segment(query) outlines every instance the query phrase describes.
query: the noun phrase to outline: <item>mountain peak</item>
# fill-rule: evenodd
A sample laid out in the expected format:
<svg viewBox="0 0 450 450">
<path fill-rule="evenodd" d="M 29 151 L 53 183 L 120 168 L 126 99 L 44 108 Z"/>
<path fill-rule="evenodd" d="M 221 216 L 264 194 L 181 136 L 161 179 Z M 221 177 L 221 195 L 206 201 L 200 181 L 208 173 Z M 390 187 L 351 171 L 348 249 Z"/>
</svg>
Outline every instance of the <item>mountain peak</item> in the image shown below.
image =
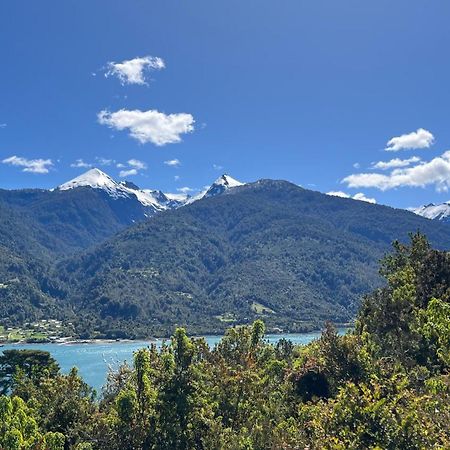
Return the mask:
<svg viewBox="0 0 450 450">
<path fill-rule="evenodd" d="M 411 211 L 419 215 L 432 220 L 439 220 L 445 222 L 450 222 L 450 200 L 441 204 L 437 204 L 432 203 L 416 208 L 412 208 Z"/>
<path fill-rule="evenodd" d="M 149 207 L 157 211 L 174 208 L 191 203 L 202 198 L 206 198 L 222 194 L 230 189 L 240 186 L 244 184 L 226 174 L 219 177 L 211 186 L 194 197 L 182 198 L 178 195 L 166 194 L 160 191 L 148 189 L 141 189 L 133 183 L 128 181 L 117 182 L 107 174 L 97 168 L 92 168 L 73 179 L 56 187 L 60 191 L 66 191 L 82 187 L 96 189 L 100 190 L 108 194 L 112 199 L 135 198 L 145 207 Z"/>
<path fill-rule="evenodd" d="M 90 187 L 98 189 L 103 189 L 108 190 L 117 188 L 118 184 L 108 175 L 99 169 L 97 168 L 92 168 L 75 178 L 59 186 L 58 185 L 58 190 L 67 190 L 79 187 Z"/>
<path fill-rule="evenodd" d="M 198 198 L 206 198 L 214 196 L 221 194 L 229 189 L 244 185 L 245 184 L 237 180 L 226 174 L 223 174 L 208 188 L 204 194 Z"/>
<path fill-rule="evenodd" d="M 127 198 L 136 199 L 144 208 L 149 208 L 153 211 L 158 211 L 167 209 L 167 204 L 171 201 L 158 191 L 143 190 L 133 183 L 128 181 L 117 182 L 107 174 L 97 168 L 92 168 L 75 178 L 59 186 L 57 190 L 63 191 L 83 187 L 87 187 L 100 190 L 106 193 L 114 200 Z M 146 214 L 151 213 L 147 210 Z"/>
<path fill-rule="evenodd" d="M 217 185 L 224 186 L 230 188 L 240 186 L 245 184 L 233 178 L 227 174 L 224 174 L 214 181 L 213 185 Z"/>
</svg>

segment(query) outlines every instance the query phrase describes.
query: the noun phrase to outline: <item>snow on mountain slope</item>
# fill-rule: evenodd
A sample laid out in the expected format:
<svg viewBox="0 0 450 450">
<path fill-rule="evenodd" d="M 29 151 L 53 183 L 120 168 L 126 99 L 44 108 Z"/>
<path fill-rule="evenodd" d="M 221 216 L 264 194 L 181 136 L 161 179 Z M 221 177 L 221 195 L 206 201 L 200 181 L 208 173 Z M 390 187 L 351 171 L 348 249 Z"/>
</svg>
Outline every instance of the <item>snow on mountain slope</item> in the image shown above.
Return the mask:
<svg viewBox="0 0 450 450">
<path fill-rule="evenodd" d="M 180 203 L 185 203 L 186 201 L 189 197 L 189 195 L 184 193 L 164 193 L 164 194 L 169 200 L 174 201 Z"/>
<path fill-rule="evenodd" d="M 433 204 L 433 203 L 416 208 L 412 208 L 411 211 L 419 215 L 429 219 L 442 221 L 445 222 L 450 222 L 450 201 L 437 205 Z"/>
<path fill-rule="evenodd" d="M 245 184 L 237 180 L 226 174 L 225 174 L 220 177 L 209 187 L 205 189 L 196 195 L 186 199 L 185 204 L 190 204 L 198 200 L 205 198 L 213 197 L 221 194 L 225 192 L 230 189 L 241 186 Z"/>
<path fill-rule="evenodd" d="M 206 192 L 202 198 L 205 198 L 217 195 L 222 193 L 229 189 L 240 186 L 244 184 L 226 174 L 224 174 L 216 180 Z"/>
<path fill-rule="evenodd" d="M 97 168 L 93 168 L 73 179 L 57 187 L 57 189 L 63 191 L 83 187 L 89 187 L 95 189 L 100 189 L 107 193 L 112 199 L 127 198 L 135 199 L 145 207 L 150 207 L 157 211 L 168 209 L 170 201 L 161 191 L 141 190 L 133 183 L 125 181 L 119 183 L 114 180 L 108 175 Z"/>
<path fill-rule="evenodd" d="M 119 199 L 134 198 L 145 207 L 156 211 L 161 211 L 176 208 L 204 198 L 212 197 L 221 194 L 229 189 L 243 185 L 244 184 L 225 174 L 220 177 L 208 188 L 196 195 L 191 197 L 184 194 L 166 194 L 159 190 L 141 189 L 133 183 L 128 181 L 117 182 L 107 174 L 96 168 L 93 168 L 73 179 L 59 186 L 57 190 L 63 191 L 83 187 L 89 187 L 95 189 L 100 189 L 107 193 L 112 199 Z"/>
<path fill-rule="evenodd" d="M 113 197 L 118 196 L 123 197 L 123 191 L 120 185 L 108 175 L 97 168 L 93 168 L 73 179 L 57 187 L 57 189 L 61 191 L 82 187 L 90 187 L 96 189 L 101 189 L 107 192 Z"/>
</svg>

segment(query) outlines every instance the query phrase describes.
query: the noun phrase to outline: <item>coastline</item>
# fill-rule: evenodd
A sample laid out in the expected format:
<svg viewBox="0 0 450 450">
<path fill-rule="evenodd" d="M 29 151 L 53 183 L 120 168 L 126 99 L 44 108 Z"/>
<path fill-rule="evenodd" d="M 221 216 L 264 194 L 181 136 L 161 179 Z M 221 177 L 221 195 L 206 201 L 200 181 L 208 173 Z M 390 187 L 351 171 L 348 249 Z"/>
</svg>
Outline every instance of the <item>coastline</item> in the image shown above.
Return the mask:
<svg viewBox="0 0 450 450">
<path fill-rule="evenodd" d="M 69 346 L 76 345 L 96 345 L 119 344 L 130 344 L 134 343 L 151 344 L 170 340 L 170 337 L 153 337 L 137 339 L 107 339 L 103 338 L 99 339 L 76 339 L 72 337 L 65 337 L 46 341 L 35 341 L 31 342 L 26 340 L 14 341 L 0 341 L 0 350 L 3 346 L 18 345 L 48 345 L 52 344 L 61 346 L 65 345 Z M 290 336 L 309 335 L 320 334 L 323 329 L 317 329 L 306 332 L 288 333 L 283 332 L 271 333 L 267 333 L 265 337 Z M 192 335 L 191 338 L 197 338 L 222 337 L 224 334 L 214 334 Z M 341 332 L 345 332 L 354 326 L 347 324 L 339 326 L 335 328 Z"/>
</svg>

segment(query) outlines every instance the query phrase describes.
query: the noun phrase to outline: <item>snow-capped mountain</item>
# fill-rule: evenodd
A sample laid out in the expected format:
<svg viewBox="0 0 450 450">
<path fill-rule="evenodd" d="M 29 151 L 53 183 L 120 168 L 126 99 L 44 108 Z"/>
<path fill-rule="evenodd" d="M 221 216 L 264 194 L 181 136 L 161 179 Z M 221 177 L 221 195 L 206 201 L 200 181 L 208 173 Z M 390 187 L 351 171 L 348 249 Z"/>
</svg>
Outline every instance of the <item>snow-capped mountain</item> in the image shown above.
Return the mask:
<svg viewBox="0 0 450 450">
<path fill-rule="evenodd" d="M 136 200 L 146 209 L 145 216 L 149 217 L 153 213 L 175 208 L 189 204 L 201 199 L 219 195 L 232 188 L 240 186 L 244 184 L 225 174 L 220 177 L 210 186 L 198 194 L 193 196 L 188 196 L 181 194 L 176 194 L 164 193 L 159 190 L 141 189 L 133 183 L 128 181 L 124 181 L 118 182 L 98 168 L 93 168 L 73 179 L 57 187 L 56 190 L 63 191 L 79 188 L 89 188 L 101 190 L 113 199 L 129 199 Z"/>
<path fill-rule="evenodd" d="M 136 200 L 147 209 L 145 216 L 151 215 L 149 213 L 161 211 L 181 206 L 183 202 L 164 194 L 161 190 L 141 189 L 131 181 L 124 181 L 118 182 L 102 171 L 96 168 L 93 168 L 79 176 L 57 187 L 57 189 L 61 191 L 83 187 L 88 187 L 101 190 L 108 194 L 112 199 L 131 199 Z"/>
<path fill-rule="evenodd" d="M 193 196 L 187 197 L 184 204 L 189 204 L 201 199 L 206 198 L 213 197 L 222 194 L 230 189 L 241 186 L 245 184 L 237 180 L 226 174 L 224 174 L 217 179 L 216 179 L 214 183 L 210 186 L 206 188 L 198 194 Z"/>
<path fill-rule="evenodd" d="M 106 191 L 113 197 L 117 196 L 122 197 L 123 193 L 119 183 L 115 182 L 111 177 L 97 168 L 93 168 L 73 179 L 57 187 L 58 190 L 62 191 L 82 187 L 90 187 L 96 189 L 101 189 Z"/>
<path fill-rule="evenodd" d="M 215 181 L 206 191 L 202 198 L 206 198 L 214 196 L 221 194 L 229 189 L 240 186 L 244 184 L 240 182 L 228 175 L 224 174 Z"/>
<path fill-rule="evenodd" d="M 444 203 L 436 205 L 432 203 L 416 208 L 412 208 L 411 211 L 419 215 L 429 219 L 443 221 L 441 222 L 446 222 L 450 223 L 450 201 Z"/>
<path fill-rule="evenodd" d="M 58 191 L 63 191 L 83 187 L 89 187 L 93 189 L 99 189 L 105 192 L 113 199 L 128 198 L 135 199 L 144 206 L 155 211 L 160 211 L 168 209 L 174 206 L 174 202 L 165 196 L 161 191 L 151 190 L 142 190 L 132 182 L 127 181 L 117 182 L 104 172 L 96 168 L 93 168 L 73 179 L 57 187 Z"/>
</svg>

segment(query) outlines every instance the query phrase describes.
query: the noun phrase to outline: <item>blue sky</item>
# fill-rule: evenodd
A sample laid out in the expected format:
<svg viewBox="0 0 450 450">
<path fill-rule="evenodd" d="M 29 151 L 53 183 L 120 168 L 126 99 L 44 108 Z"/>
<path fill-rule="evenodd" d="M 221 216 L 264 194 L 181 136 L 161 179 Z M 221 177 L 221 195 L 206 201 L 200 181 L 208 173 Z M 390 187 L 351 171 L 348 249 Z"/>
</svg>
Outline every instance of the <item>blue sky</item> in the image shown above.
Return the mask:
<svg viewBox="0 0 450 450">
<path fill-rule="evenodd" d="M 19 1 L 0 3 L 0 188 L 44 187 L 48 189 L 80 174 L 86 168 L 74 166 L 94 164 L 115 178 L 133 170 L 127 177 L 140 186 L 174 192 L 185 187 L 199 189 L 225 172 L 244 182 L 264 178 L 285 179 L 322 192 L 341 191 L 352 196 L 359 193 L 380 203 L 402 207 L 449 200 L 450 172 L 450 98 L 450 26 L 450 4 L 447 0 L 435 1 L 288 0 L 280 1 L 255 0 L 237 1 L 105 0 Z"/>
</svg>

